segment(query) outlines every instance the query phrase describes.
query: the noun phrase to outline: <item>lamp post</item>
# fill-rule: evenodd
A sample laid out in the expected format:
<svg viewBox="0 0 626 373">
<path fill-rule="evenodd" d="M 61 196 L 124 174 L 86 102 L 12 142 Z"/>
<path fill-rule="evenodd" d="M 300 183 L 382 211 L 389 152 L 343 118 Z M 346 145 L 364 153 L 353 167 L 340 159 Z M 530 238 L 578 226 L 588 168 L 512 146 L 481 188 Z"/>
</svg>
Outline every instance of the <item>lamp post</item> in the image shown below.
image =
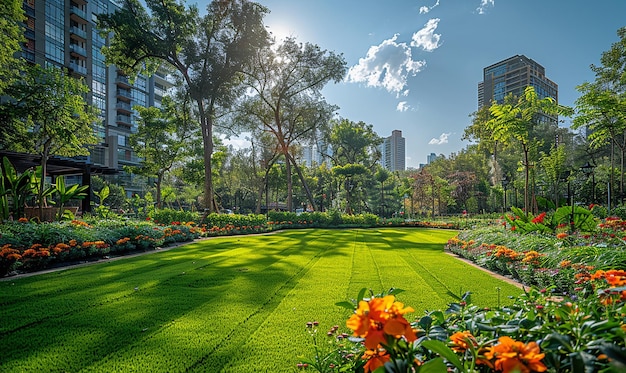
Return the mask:
<svg viewBox="0 0 626 373">
<path fill-rule="evenodd" d="M 507 187 L 510 181 L 508 179 L 507 175 L 504 175 L 501 181 L 504 193 L 503 194 L 504 199 L 503 200 L 503 212 L 505 212 L 507 208 Z"/>
<path fill-rule="evenodd" d="M 595 166 L 591 164 L 587 161 L 585 165 L 581 166 L 580 168 L 586 176 L 588 178 L 591 174 L 592 178 L 592 194 L 591 203 L 595 203 L 595 175 L 594 170 Z"/>
</svg>

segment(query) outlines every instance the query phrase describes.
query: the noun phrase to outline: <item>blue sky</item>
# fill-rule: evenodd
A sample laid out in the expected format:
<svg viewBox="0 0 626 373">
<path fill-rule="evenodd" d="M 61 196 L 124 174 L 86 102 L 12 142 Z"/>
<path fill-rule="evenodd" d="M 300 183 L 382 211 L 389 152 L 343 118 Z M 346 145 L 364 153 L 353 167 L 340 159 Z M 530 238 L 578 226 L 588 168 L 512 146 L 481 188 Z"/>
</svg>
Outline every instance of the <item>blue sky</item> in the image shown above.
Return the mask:
<svg viewBox="0 0 626 373">
<path fill-rule="evenodd" d="M 514 55 L 523 54 L 545 67 L 547 77 L 559 85 L 559 103 L 572 107 L 579 94 L 575 88 L 583 82 L 595 80 L 589 64 L 598 64 L 602 53 L 618 40 L 617 29 L 626 25 L 626 0 L 429 0 L 256 0 L 272 11 L 265 19 L 266 24 L 276 37 L 294 36 L 297 41 L 314 43 L 325 49 L 343 54 L 350 70 L 344 81 L 338 84 L 329 84 L 323 91 L 327 101 L 340 107 L 338 115 L 353 121 L 363 121 L 372 125 L 379 136 L 388 137 L 394 129 L 401 130 L 406 140 L 406 167 L 418 167 L 430 153 L 449 155 L 462 149 L 470 143 L 461 140 L 464 130 L 471 122 L 470 114 L 477 110 L 477 85 L 482 79 L 483 68 Z M 196 1 L 202 12 L 209 1 Z"/>
</svg>

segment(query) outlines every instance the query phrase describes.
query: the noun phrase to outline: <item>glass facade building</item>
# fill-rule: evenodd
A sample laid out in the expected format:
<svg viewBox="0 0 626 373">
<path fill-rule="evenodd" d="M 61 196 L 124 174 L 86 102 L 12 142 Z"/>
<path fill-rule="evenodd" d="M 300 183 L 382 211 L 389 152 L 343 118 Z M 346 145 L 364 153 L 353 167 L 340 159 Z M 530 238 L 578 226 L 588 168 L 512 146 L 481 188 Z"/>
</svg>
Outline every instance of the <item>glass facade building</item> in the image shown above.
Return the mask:
<svg viewBox="0 0 626 373">
<path fill-rule="evenodd" d="M 478 108 L 491 105 L 492 101 L 502 105 L 507 94 L 512 94 L 518 97 L 522 95 L 527 86 L 532 86 L 540 98 L 551 97 L 558 103 L 558 85 L 546 77 L 544 67 L 523 55 L 517 55 L 483 68 L 483 81 L 478 84 Z"/>
<path fill-rule="evenodd" d="M 96 26 L 98 14 L 109 13 L 118 9 L 113 0 L 25 0 L 23 4 L 26 18 L 24 24 L 26 41 L 23 48 L 22 55 L 27 61 L 45 66 L 54 66 L 65 69 L 73 76 L 83 80 L 90 89 L 86 99 L 98 109 L 98 122 L 94 124 L 94 132 L 100 142 L 92 147 L 88 162 L 97 165 L 122 170 L 124 165 L 137 165 L 140 161 L 129 146 L 128 137 L 137 129 L 136 116 L 133 106 L 159 106 L 163 95 L 173 84 L 163 73 L 157 73 L 150 77 L 138 76 L 132 83 L 112 65 L 107 66 L 101 48 L 106 45 L 107 39 L 101 35 Z M 127 175 L 121 178 L 128 195 L 139 191 L 133 189 L 132 177 Z"/>
</svg>

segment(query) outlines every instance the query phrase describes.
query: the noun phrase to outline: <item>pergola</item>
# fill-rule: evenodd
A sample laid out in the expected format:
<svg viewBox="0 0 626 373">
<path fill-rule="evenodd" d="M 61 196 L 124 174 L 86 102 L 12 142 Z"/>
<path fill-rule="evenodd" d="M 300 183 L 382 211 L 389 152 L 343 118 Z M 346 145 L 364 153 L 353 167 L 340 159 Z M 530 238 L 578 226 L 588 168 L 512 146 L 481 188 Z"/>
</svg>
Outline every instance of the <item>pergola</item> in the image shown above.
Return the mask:
<svg viewBox="0 0 626 373">
<path fill-rule="evenodd" d="M 91 175 L 109 175 L 118 173 L 117 169 L 92 164 L 84 160 L 73 158 L 50 157 L 47 162 L 47 175 L 53 179 L 58 176 L 62 176 L 81 175 L 83 185 L 89 185 L 89 192 L 86 197 L 82 200 L 82 211 L 87 212 L 91 211 Z M 34 168 L 41 165 L 41 156 L 35 154 L 12 152 L 0 150 L 0 160 L 7 157 L 16 170 L 21 173 L 30 168 Z"/>
</svg>

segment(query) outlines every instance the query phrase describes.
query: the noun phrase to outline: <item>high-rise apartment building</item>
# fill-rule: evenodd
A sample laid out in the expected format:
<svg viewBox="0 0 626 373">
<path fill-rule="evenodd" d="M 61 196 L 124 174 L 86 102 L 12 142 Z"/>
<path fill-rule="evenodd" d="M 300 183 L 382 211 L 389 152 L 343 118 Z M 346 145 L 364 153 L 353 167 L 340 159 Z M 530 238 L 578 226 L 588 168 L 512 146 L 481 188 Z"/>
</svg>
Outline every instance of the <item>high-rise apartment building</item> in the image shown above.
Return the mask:
<svg viewBox="0 0 626 373">
<path fill-rule="evenodd" d="M 159 106 L 165 91 L 173 85 L 163 73 L 157 73 L 150 77 L 139 76 L 132 83 L 113 66 L 106 66 L 104 57 L 101 50 L 108 40 L 101 36 L 95 24 L 98 14 L 109 13 L 118 9 L 113 0 L 25 0 L 23 5 L 26 18 L 24 24 L 26 41 L 21 55 L 28 61 L 45 66 L 54 66 L 67 69 L 74 77 L 83 79 L 90 89 L 87 100 L 98 109 L 99 120 L 94 129 L 99 141 L 92 149 L 87 161 L 93 164 L 121 170 L 124 165 L 137 165 L 140 161 L 129 146 L 129 136 L 137 129 L 136 114 L 132 108 L 134 105 L 149 106 Z M 134 193 L 131 175 L 121 178 L 128 194 Z"/>
<path fill-rule="evenodd" d="M 383 143 L 381 145 L 381 157 L 382 155 L 381 163 L 384 168 L 390 171 L 405 171 L 405 139 L 402 135 L 402 131 L 398 130 L 393 130 L 392 135 L 384 139 Z"/>
<path fill-rule="evenodd" d="M 500 104 L 504 102 L 504 98 L 509 94 L 520 97 L 528 86 L 533 86 L 539 98 L 551 97 L 558 102 L 558 85 L 546 77 L 545 72 L 545 68 L 533 60 L 523 55 L 517 55 L 504 60 L 484 68 L 483 73 L 483 81 L 478 84 L 478 108 L 490 105 L 493 101 Z"/>
</svg>

